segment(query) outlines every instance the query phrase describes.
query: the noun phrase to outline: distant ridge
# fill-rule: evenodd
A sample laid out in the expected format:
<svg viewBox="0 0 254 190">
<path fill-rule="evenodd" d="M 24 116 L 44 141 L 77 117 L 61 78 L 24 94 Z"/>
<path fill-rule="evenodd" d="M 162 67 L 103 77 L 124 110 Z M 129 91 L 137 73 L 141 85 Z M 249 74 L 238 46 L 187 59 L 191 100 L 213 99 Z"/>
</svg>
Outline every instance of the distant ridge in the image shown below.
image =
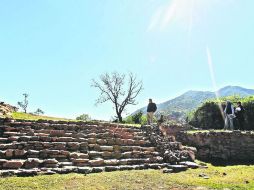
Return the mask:
<svg viewBox="0 0 254 190">
<path fill-rule="evenodd" d="M 157 104 L 158 109 L 157 113 L 167 115 L 173 118 L 174 119 L 183 119 L 186 117 L 186 113 L 195 109 L 205 101 L 216 97 L 215 92 L 205 91 L 195 91 L 191 90 L 173 99 L 164 102 L 159 104 Z M 238 86 L 227 86 L 218 90 L 217 93 L 222 97 L 234 95 L 238 95 L 242 97 L 254 95 L 254 89 L 249 89 Z M 134 114 L 140 111 L 141 111 L 146 114 L 146 107 L 144 107 L 139 109 L 132 114 Z"/>
</svg>

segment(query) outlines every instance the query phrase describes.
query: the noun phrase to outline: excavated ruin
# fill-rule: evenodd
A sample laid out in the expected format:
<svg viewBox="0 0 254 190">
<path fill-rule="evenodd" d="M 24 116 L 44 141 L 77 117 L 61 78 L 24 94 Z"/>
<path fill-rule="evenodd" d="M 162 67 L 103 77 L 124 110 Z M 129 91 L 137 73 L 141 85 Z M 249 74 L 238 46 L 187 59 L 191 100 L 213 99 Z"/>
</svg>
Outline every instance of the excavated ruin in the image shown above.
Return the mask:
<svg viewBox="0 0 254 190">
<path fill-rule="evenodd" d="M 0 176 L 9 176 L 13 175 L 22 176 L 31 176 L 41 174 L 56 174 L 54 173 L 64 174 L 73 172 L 85 174 L 97 172 L 123 170 L 161 169 L 166 168 L 173 172 L 185 170 L 196 165 L 191 162 L 195 159 L 194 153 L 192 150 L 182 146 L 181 143 L 175 141 L 174 138 L 163 136 L 157 126 L 144 126 L 140 128 L 108 123 L 95 123 L 56 121 L 45 121 L 47 120 L 32 121 L 5 119 L 0 119 Z"/>
</svg>

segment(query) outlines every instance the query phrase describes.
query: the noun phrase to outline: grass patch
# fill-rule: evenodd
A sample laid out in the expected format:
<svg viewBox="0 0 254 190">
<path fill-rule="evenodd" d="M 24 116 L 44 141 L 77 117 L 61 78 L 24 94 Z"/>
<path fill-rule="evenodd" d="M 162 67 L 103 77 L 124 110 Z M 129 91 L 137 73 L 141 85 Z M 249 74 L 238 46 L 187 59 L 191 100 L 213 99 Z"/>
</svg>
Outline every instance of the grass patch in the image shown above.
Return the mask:
<svg viewBox="0 0 254 190">
<path fill-rule="evenodd" d="M 108 189 L 123 190 L 133 189 L 134 190 L 149 190 L 172 189 L 176 190 L 189 189 L 207 189 L 222 189 L 239 190 L 243 189 L 248 190 L 254 189 L 254 166 L 241 165 L 222 167 L 213 166 L 209 164 L 209 169 L 204 169 L 188 170 L 188 171 L 175 174 L 163 174 L 162 171 L 156 170 L 134 171 L 120 171 L 114 172 L 84 175 L 80 174 L 55 175 L 49 176 L 41 176 L 21 178 L 17 177 L 4 178 L 0 178 L 0 190 L 11 190 L 15 189 L 24 190 L 41 190 L 45 189 L 60 190 L 71 190 L 75 189 L 80 190 L 104 190 Z M 204 179 L 198 175 L 204 172 L 210 179 Z"/>
<path fill-rule="evenodd" d="M 36 115 L 27 113 L 19 112 L 13 112 L 12 115 L 11 115 L 13 119 L 17 119 L 30 120 L 41 120 L 39 119 L 46 120 L 62 121 L 77 121 L 75 120 L 63 118 L 53 117 L 48 116 Z"/>
<path fill-rule="evenodd" d="M 217 130 L 210 129 L 212 130 L 191 130 L 185 131 L 189 134 L 201 133 L 205 133 L 216 132 L 214 133 L 218 132 L 231 133 L 234 131 L 230 130 L 225 130 L 221 129 Z M 252 131 L 239 131 L 243 134 L 249 133 L 253 134 L 254 132 Z"/>
<path fill-rule="evenodd" d="M 190 130 L 186 131 L 188 134 L 201 133 L 218 132 L 233 132 L 229 130 L 218 129 L 220 130 Z"/>
</svg>

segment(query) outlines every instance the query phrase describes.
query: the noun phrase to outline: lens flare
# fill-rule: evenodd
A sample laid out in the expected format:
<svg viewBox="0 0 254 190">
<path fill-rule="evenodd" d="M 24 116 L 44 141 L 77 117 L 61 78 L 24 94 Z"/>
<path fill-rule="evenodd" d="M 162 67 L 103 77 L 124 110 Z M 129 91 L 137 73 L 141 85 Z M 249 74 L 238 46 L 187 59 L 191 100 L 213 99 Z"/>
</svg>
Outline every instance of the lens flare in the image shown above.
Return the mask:
<svg viewBox="0 0 254 190">
<path fill-rule="evenodd" d="M 219 102 L 220 98 L 220 95 L 218 90 L 216 81 L 215 76 L 214 67 L 213 65 L 211 53 L 209 48 L 208 45 L 206 48 L 206 52 L 208 61 L 207 61 L 210 73 L 211 81 L 212 79 L 213 89 L 214 89 L 217 101 Z M 219 108 L 222 116 L 223 118 L 224 120 L 225 118 L 222 106 L 223 105 L 219 104 Z"/>
</svg>

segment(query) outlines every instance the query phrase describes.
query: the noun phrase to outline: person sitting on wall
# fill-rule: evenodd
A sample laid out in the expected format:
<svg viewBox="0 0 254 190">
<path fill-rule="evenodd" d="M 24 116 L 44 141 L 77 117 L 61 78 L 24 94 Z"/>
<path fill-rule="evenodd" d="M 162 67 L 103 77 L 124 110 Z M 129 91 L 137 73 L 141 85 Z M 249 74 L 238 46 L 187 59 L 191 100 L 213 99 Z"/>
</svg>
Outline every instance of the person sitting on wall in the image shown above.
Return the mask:
<svg viewBox="0 0 254 190">
<path fill-rule="evenodd" d="M 238 129 L 240 130 L 244 130 L 244 112 L 245 110 L 240 101 L 239 103 L 238 101 L 237 106 L 235 110 L 235 112 L 237 123 L 239 127 Z"/>
<path fill-rule="evenodd" d="M 224 129 L 227 130 L 227 129 L 234 130 L 234 128 L 233 119 L 235 118 L 234 107 L 230 101 L 227 101 L 226 104 L 225 111 L 224 109 L 225 117 L 225 124 Z"/>
<path fill-rule="evenodd" d="M 155 113 L 157 109 L 157 108 L 156 104 L 152 102 L 152 99 L 149 99 L 149 103 L 147 107 L 147 124 L 149 125 L 153 123 L 154 112 Z"/>
</svg>

